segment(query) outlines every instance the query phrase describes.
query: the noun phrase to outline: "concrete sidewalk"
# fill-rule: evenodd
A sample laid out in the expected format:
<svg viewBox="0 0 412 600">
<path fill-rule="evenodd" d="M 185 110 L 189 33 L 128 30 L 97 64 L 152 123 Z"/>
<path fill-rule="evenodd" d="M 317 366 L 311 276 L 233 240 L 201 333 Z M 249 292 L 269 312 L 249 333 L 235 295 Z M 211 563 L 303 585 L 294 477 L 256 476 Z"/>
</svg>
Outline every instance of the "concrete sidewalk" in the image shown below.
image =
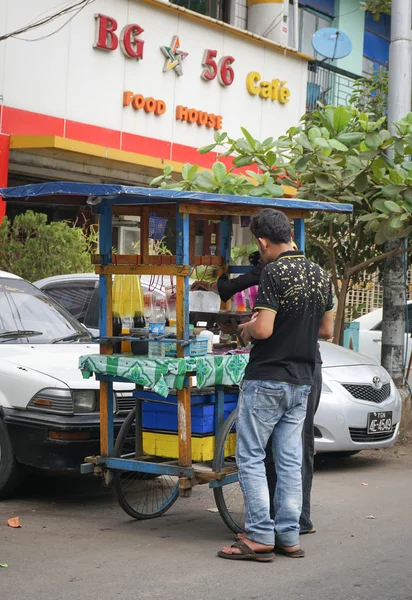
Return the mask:
<svg viewBox="0 0 412 600">
<path fill-rule="evenodd" d="M 316 472 L 313 496 L 313 517 L 318 533 L 300 538 L 307 555 L 302 561 L 281 557 L 269 564 L 237 563 L 216 558 L 216 553 L 222 544 L 228 544 L 233 538 L 217 514 L 206 510 L 215 506 L 211 490 L 205 487 L 196 488 L 191 499 L 179 499 L 166 515 L 156 520 L 135 522 L 125 515 L 107 490 L 101 488 L 98 479 L 43 479 L 16 499 L 0 503 L 0 563 L 8 563 L 8 569 L 0 569 L 0 600 L 141 600 L 145 599 L 244 600 L 412 600 L 412 446 L 399 446 L 388 450 L 365 452 L 351 458 L 323 463 Z M 7 518 L 20 516 L 22 529 L 7 528 Z"/>
</svg>

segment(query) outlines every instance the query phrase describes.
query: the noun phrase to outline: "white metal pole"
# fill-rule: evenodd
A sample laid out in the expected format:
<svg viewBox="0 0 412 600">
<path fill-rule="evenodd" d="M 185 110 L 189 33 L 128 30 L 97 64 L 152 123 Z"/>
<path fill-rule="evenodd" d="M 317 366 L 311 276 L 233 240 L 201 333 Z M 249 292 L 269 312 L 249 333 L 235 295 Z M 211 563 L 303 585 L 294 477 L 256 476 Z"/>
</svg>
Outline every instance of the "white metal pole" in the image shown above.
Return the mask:
<svg viewBox="0 0 412 600">
<path fill-rule="evenodd" d="M 293 4 L 294 26 L 294 35 L 293 33 L 294 46 L 297 51 L 299 51 L 299 9 L 298 0 L 293 0 Z"/>
<path fill-rule="evenodd" d="M 389 126 L 392 128 L 394 122 L 404 117 L 411 109 L 412 77 L 412 55 L 411 51 L 412 33 L 411 29 L 412 25 L 412 0 L 392 0 L 391 29 L 391 40 L 389 54 L 389 81 L 388 114 Z"/>
<path fill-rule="evenodd" d="M 389 55 L 389 79 L 388 116 L 389 128 L 394 131 L 393 123 L 404 117 L 411 109 L 412 49 L 411 40 L 412 0 L 392 0 L 391 19 L 391 39 Z M 382 364 L 387 369 L 399 388 L 404 385 L 405 306 L 404 256 L 397 256 L 386 260 L 384 266 L 383 322 L 382 331 Z M 386 242 L 384 251 L 389 251 L 397 248 L 397 242 Z"/>
</svg>

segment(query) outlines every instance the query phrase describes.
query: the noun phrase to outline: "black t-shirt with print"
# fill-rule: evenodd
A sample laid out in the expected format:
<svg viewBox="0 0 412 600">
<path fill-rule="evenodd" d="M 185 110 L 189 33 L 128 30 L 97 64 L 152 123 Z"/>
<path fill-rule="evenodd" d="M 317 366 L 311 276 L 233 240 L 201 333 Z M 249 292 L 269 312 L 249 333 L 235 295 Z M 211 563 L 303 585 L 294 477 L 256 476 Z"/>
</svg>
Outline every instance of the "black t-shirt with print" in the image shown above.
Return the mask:
<svg viewBox="0 0 412 600">
<path fill-rule="evenodd" d="M 316 358 L 319 327 L 324 313 L 333 309 L 333 297 L 330 279 L 327 273 L 317 265 L 309 260 L 299 251 L 288 251 L 280 255 L 276 261 L 265 266 L 261 275 L 255 309 L 264 309 L 276 312 L 273 334 L 267 339 L 254 341 L 244 379 L 251 380 L 270 380 L 303 385 L 312 383 Z"/>
</svg>

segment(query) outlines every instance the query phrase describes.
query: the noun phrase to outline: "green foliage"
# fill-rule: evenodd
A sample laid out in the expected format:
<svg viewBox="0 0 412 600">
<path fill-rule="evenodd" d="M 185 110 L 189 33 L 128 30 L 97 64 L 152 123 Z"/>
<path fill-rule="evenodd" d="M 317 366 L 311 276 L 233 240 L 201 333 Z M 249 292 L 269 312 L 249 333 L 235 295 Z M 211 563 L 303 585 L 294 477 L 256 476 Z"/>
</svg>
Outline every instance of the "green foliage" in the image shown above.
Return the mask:
<svg viewBox="0 0 412 600">
<path fill-rule="evenodd" d="M 50 276 L 70 273 L 87 272 L 91 271 L 90 251 L 93 240 L 86 237 L 80 229 L 71 226 L 64 222 L 55 222 L 47 224 L 47 215 L 28 211 L 16 217 L 12 223 L 6 217 L 0 225 L 0 269 L 16 274 L 30 281 L 35 281 Z"/>
<path fill-rule="evenodd" d="M 384 257 L 380 246 L 387 240 L 400 239 L 412 232 L 412 163 L 405 157 L 412 156 L 412 113 L 396 124 L 396 135 L 386 130 L 385 99 L 374 100 L 368 97 L 381 81 L 380 76 L 369 85 L 369 92 L 364 93 L 360 86 L 355 90 L 349 107 L 318 106 L 317 110 L 305 115 L 298 126 L 290 128 L 285 135 L 276 140 L 270 137 L 262 142 L 256 141 L 247 130 L 242 128 L 243 138 L 232 139 L 225 133 L 216 133 L 213 143 L 199 150 L 203 153 L 218 149 L 221 157 L 232 157 L 235 167 L 252 166 L 260 172 L 247 171 L 246 175 L 234 173 L 218 161 L 210 171 L 199 172 L 197 166 L 185 165 L 182 181 L 173 181 L 171 168 L 166 169 L 163 175 L 152 183 L 167 187 L 225 193 L 264 196 L 276 196 L 281 183 L 296 187 L 298 198 L 327 202 L 353 204 L 353 214 L 316 213 L 307 221 L 308 247 L 311 257 L 331 271 L 338 302 L 338 316 L 335 328 L 337 340 L 343 325 L 345 300 L 348 289 L 362 273 L 376 271 L 377 263 Z"/>
<path fill-rule="evenodd" d="M 235 246 L 231 249 L 231 257 L 233 264 L 240 265 L 250 265 L 248 258 L 250 254 L 258 250 L 258 247 L 256 243 L 250 243 L 252 244 L 247 244 Z"/>
<path fill-rule="evenodd" d="M 366 0 L 360 2 L 362 10 L 367 10 L 371 12 L 375 20 L 379 20 L 381 13 L 391 14 L 391 0 Z"/>
<path fill-rule="evenodd" d="M 284 192 L 280 185 L 276 185 L 272 176 L 267 172 L 263 174 L 258 174 L 254 172 L 248 172 L 248 176 L 241 174 L 237 174 L 233 172 L 233 168 L 228 170 L 223 162 L 217 161 L 212 165 L 211 171 L 199 169 L 198 165 L 185 164 L 182 170 L 182 180 L 177 180 L 173 178 L 171 167 L 166 167 L 161 176 L 155 178 L 150 185 L 159 185 L 163 188 L 190 191 L 196 190 L 204 192 L 225 194 L 273 197 L 279 197 L 283 196 Z M 206 147 L 214 148 L 218 143 Z"/>
<path fill-rule="evenodd" d="M 378 119 L 387 115 L 388 96 L 389 78 L 389 74 L 387 70 L 374 71 L 373 76 L 367 77 L 363 77 L 357 80 L 353 84 L 353 92 L 349 100 L 349 104 L 362 111 L 368 113 L 373 118 Z M 386 119 L 384 123 L 386 126 Z"/>
</svg>

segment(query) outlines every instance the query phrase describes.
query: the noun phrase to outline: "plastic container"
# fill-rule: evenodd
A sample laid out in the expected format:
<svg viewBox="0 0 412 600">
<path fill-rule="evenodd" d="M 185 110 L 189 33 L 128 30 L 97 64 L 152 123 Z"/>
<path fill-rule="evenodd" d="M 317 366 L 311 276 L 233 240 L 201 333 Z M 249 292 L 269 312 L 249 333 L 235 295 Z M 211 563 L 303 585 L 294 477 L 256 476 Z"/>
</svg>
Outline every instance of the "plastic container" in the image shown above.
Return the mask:
<svg viewBox="0 0 412 600">
<path fill-rule="evenodd" d="M 253 286 L 248 289 L 249 298 L 250 308 L 253 309 L 256 303 L 257 296 L 258 292 L 258 286 Z"/>
<path fill-rule="evenodd" d="M 234 305 L 235 311 L 244 312 L 246 312 L 246 297 L 244 291 L 242 291 L 234 294 Z"/>
<path fill-rule="evenodd" d="M 207 353 L 213 353 L 213 342 L 214 336 L 213 332 L 212 332 L 208 330 L 204 330 L 197 336 L 197 340 L 199 340 L 206 339 L 208 343 L 207 348 Z"/>
<path fill-rule="evenodd" d="M 153 310 L 148 320 L 149 336 L 149 340 L 165 334 L 165 322 L 166 318 L 165 314 L 164 305 L 159 298 L 154 305 Z M 152 358 L 164 357 L 164 343 L 154 341 L 149 343 L 148 355 Z"/>
<path fill-rule="evenodd" d="M 205 291 L 189 291 L 189 305 L 190 311 L 195 312 L 219 312 L 220 308 L 220 299 L 218 295 L 213 292 Z"/>
<path fill-rule="evenodd" d="M 176 289 L 172 286 L 168 286 L 165 288 L 166 306 L 166 315 L 169 322 L 176 322 Z"/>
</svg>

